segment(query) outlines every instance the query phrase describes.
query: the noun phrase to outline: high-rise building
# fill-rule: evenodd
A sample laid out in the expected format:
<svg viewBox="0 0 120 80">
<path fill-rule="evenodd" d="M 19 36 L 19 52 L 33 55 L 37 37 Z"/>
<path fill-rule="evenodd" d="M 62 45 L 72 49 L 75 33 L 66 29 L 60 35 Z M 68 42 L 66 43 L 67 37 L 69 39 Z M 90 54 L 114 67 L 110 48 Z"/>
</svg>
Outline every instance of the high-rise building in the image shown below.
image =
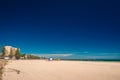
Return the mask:
<svg viewBox="0 0 120 80">
<path fill-rule="evenodd" d="M 3 53 L 4 56 L 9 56 L 10 55 L 12 46 L 4 46 Z"/>
<path fill-rule="evenodd" d="M 11 46 L 4 46 L 3 51 L 2 57 L 3 56 L 4 57 L 8 57 L 14 59 L 15 59 L 15 54 L 17 53 L 17 49 L 20 53 L 20 48 L 16 48 Z"/>
</svg>

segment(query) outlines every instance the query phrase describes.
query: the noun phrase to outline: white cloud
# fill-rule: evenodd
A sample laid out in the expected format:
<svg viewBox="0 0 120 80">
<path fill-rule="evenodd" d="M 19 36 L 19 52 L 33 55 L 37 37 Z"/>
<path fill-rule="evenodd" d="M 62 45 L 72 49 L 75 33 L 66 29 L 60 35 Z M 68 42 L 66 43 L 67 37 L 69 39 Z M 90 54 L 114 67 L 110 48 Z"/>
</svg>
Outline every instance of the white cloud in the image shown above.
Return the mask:
<svg viewBox="0 0 120 80">
<path fill-rule="evenodd" d="M 53 56 L 59 56 L 63 57 L 72 56 L 74 54 L 50 54 Z"/>
<path fill-rule="evenodd" d="M 80 54 L 84 53 L 88 53 L 88 51 L 55 51 L 52 53 L 64 54 L 69 53 L 73 54 L 82 53 Z"/>
<path fill-rule="evenodd" d="M 82 52 L 81 50 L 81 52 L 77 51 L 79 52 L 71 51 L 54 51 L 54 52 L 49 54 L 45 53 L 35 54 L 31 54 L 34 55 L 40 56 L 51 57 L 59 57 L 64 58 L 62 57 L 67 58 L 69 58 L 67 57 L 71 58 L 75 56 L 77 54 L 85 54 L 83 53 L 87 54 L 89 52 L 85 51 Z"/>
<path fill-rule="evenodd" d="M 33 54 L 39 56 L 52 57 L 68 57 L 74 55 L 72 54 Z"/>
<path fill-rule="evenodd" d="M 77 58 L 84 59 L 120 59 L 120 53 L 92 53 L 94 54 L 91 53 L 89 54 L 79 54 L 75 57 Z"/>
</svg>

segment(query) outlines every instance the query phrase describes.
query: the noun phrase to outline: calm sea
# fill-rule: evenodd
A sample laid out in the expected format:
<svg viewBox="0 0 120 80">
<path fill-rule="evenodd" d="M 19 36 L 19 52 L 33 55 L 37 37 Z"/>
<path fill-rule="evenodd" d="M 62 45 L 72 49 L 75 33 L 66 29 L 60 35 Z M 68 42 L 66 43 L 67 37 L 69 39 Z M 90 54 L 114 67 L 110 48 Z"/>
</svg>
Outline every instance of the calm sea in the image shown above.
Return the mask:
<svg viewBox="0 0 120 80">
<path fill-rule="evenodd" d="M 120 59 L 62 59 L 60 60 L 72 61 L 101 61 L 114 62 L 120 62 Z"/>
</svg>

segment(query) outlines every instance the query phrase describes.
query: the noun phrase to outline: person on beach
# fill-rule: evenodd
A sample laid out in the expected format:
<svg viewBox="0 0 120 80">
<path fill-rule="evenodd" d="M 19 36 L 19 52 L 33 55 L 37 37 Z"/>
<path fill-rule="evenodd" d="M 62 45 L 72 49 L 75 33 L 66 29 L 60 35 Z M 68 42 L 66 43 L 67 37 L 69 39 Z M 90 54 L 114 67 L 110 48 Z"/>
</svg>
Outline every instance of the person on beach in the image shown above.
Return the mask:
<svg viewBox="0 0 120 80">
<path fill-rule="evenodd" d="M 48 61 L 52 61 L 54 59 L 52 58 L 48 58 Z"/>
</svg>

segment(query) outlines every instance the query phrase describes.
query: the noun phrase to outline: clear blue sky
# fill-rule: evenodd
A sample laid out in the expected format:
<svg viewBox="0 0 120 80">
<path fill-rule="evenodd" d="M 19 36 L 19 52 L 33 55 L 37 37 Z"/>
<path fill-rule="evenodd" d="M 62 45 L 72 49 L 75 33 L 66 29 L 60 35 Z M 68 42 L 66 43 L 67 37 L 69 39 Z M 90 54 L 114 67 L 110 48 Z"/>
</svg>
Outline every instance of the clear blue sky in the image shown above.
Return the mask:
<svg viewBox="0 0 120 80">
<path fill-rule="evenodd" d="M 68 56 L 72 58 L 105 58 L 116 59 L 120 59 L 120 7 L 119 2 L 115 2 L 114 0 L 99 0 L 101 1 L 95 0 L 82 1 L 76 0 L 43 0 L 45 1 L 37 0 L 7 0 L 9 1 L 3 0 L 5 1 L 0 1 L 0 48 L 1 48 L 6 45 L 10 45 L 16 47 L 20 47 L 22 53 L 42 54 L 51 54 L 51 55 L 55 54 L 59 56 L 64 56 L 64 57 Z"/>
</svg>

